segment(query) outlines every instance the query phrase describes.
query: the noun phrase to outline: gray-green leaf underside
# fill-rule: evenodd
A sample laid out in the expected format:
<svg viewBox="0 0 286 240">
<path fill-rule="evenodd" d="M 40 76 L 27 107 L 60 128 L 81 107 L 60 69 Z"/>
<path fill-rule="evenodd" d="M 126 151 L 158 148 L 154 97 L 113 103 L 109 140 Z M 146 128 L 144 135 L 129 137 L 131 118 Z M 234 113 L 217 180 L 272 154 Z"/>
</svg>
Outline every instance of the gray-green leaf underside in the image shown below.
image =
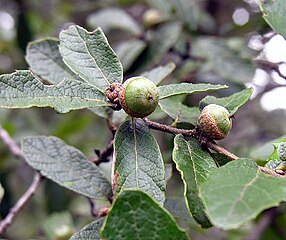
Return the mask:
<svg viewBox="0 0 286 240">
<path fill-rule="evenodd" d="M 164 164 L 159 147 L 156 140 L 150 130 L 141 119 L 135 119 L 126 122 L 119 127 L 115 137 L 115 161 L 114 178 L 116 179 L 117 185 L 115 185 L 116 191 L 119 192 L 125 189 L 133 188 L 140 189 L 147 192 L 163 205 L 165 198 L 165 177 Z"/>
<path fill-rule="evenodd" d="M 60 44 L 59 49 L 64 61 L 68 67 L 85 81 L 96 87 L 103 92 L 112 82 L 122 82 L 123 74 L 122 66 L 115 53 L 110 46 L 102 30 L 99 28 L 93 32 L 89 32 L 79 26 L 74 25 L 65 30 L 60 33 Z"/>
<path fill-rule="evenodd" d="M 225 107 L 230 113 L 231 114 L 235 114 L 239 108 L 245 104 L 250 98 L 253 92 L 253 88 L 247 88 L 249 89 L 245 89 L 240 92 L 233 94 L 227 97 L 219 98 L 213 97 L 215 96 L 207 96 L 203 99 L 201 101 L 199 105 L 199 106 L 201 110 L 206 106 L 210 104 L 217 104 Z"/>
<path fill-rule="evenodd" d="M 125 240 L 138 239 L 151 240 L 188 240 L 189 238 L 185 231 L 178 227 L 173 217 L 153 199 L 144 192 L 132 190 L 126 190 L 119 195 L 107 217 L 102 229 L 101 236 L 103 240 L 112 240 L 116 239 Z"/>
<path fill-rule="evenodd" d="M 264 210 L 279 205 L 280 202 L 286 200 L 286 179 L 270 176 L 265 174 L 260 171 L 254 161 L 250 159 L 240 159 L 228 163 L 222 167 L 218 168 L 211 172 L 209 178 L 202 184 L 201 189 L 202 196 L 206 207 L 208 217 L 214 226 L 224 229 L 232 229 L 237 228 L 247 221 L 253 219 Z"/>
<path fill-rule="evenodd" d="M 100 235 L 100 229 L 102 226 L 105 219 L 104 218 L 100 218 L 100 219 L 93 222 L 89 224 L 84 227 L 78 232 L 71 237 L 70 240 L 101 240 Z"/>
<path fill-rule="evenodd" d="M 221 85 L 203 84 L 181 83 L 179 84 L 172 84 L 160 86 L 158 87 L 160 98 L 161 99 L 167 98 L 170 97 L 177 95 L 186 94 L 191 94 L 201 92 L 205 92 L 214 90 L 218 90 L 223 89 L 228 87 L 225 85 Z"/>
<path fill-rule="evenodd" d="M 263 13 L 263 16 L 265 20 L 270 26 L 270 27 L 285 38 L 286 38 L 286 31 L 285 27 L 286 17 L 286 10 L 285 6 L 286 2 L 285 0 L 266 0 L 260 2 L 260 6 Z"/>
<path fill-rule="evenodd" d="M 212 158 L 207 152 L 203 151 L 195 140 L 186 141 L 181 134 L 175 137 L 174 141 L 173 160 L 176 164 L 176 169 L 180 172 L 185 188 L 184 194 L 186 199 L 186 203 L 195 220 L 203 227 L 210 227 L 211 225 L 205 212 L 205 208 L 203 205 L 202 200 L 200 194 L 200 188 L 202 183 L 205 182 L 209 174 L 212 170 L 216 168 L 216 164 Z"/>
<path fill-rule="evenodd" d="M 53 84 L 57 84 L 61 82 L 66 78 L 79 80 L 82 81 L 82 79 L 80 78 L 67 67 L 63 61 L 59 51 L 58 44 L 59 46 L 59 40 L 50 38 L 40 40 L 31 42 L 30 42 L 27 48 L 26 60 L 29 65 L 32 72 L 39 76 L 43 79 Z"/>
<path fill-rule="evenodd" d="M 2 75 L 0 77 L 0 106 L 6 108 L 27 108 L 36 106 L 37 107 L 51 107 L 60 113 L 64 113 L 78 109 L 106 106 L 109 106 L 103 93 L 93 86 L 87 83 L 66 79 L 57 85 L 45 85 L 40 81 L 28 70 L 21 70 L 14 73 Z"/>
<path fill-rule="evenodd" d="M 68 145 L 60 139 L 55 137 L 38 136 L 36 137 L 28 137 L 23 140 L 22 145 L 23 153 L 28 164 L 38 171 L 44 176 L 63 186 L 80 194 L 100 200 L 106 200 L 112 196 L 111 184 L 106 178 L 98 167 L 90 161 L 77 149 Z"/>
<path fill-rule="evenodd" d="M 159 84 L 174 71 L 175 67 L 175 64 L 172 62 L 169 63 L 163 66 L 159 66 L 141 74 L 141 76 L 143 76 L 154 82 L 157 86 Z"/>
</svg>

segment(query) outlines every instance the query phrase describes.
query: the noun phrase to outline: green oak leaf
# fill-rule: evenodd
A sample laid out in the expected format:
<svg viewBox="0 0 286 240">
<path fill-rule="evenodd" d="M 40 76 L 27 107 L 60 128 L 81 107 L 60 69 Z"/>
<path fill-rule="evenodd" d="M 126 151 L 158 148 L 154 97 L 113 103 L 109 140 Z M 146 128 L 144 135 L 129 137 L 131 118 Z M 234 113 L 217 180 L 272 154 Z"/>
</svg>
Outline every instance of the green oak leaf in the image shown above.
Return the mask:
<svg viewBox="0 0 286 240">
<path fill-rule="evenodd" d="M 197 121 L 200 114 L 199 108 L 195 107 L 189 107 L 183 104 L 179 101 L 177 101 L 177 99 L 170 98 L 166 98 L 159 101 L 159 105 L 162 110 L 163 111 L 172 118 L 178 123 L 180 122 L 184 122 L 189 123 L 195 126 Z"/>
<path fill-rule="evenodd" d="M 163 205 L 165 198 L 165 177 L 164 164 L 159 147 L 156 140 L 150 130 L 146 125 L 142 119 L 133 119 L 122 124 L 117 131 L 115 138 L 114 148 L 115 150 L 115 161 L 114 178 L 116 182 L 113 184 L 117 193 L 125 189 L 134 188 L 140 189 L 145 191 L 148 193 Z"/>
<path fill-rule="evenodd" d="M 125 190 L 118 196 L 107 217 L 101 231 L 101 236 L 103 240 L 112 240 L 116 239 L 125 240 L 133 239 L 156 240 L 187 240 L 189 238 L 185 231 L 178 227 L 173 217 L 152 198 L 144 192 L 132 190 Z"/>
<path fill-rule="evenodd" d="M 215 104 L 223 106 L 228 110 L 230 114 L 235 114 L 239 108 L 245 104 L 250 98 L 253 92 L 253 88 L 247 88 L 249 89 L 245 89 L 237 93 L 231 95 L 227 97 L 219 98 L 217 98 L 213 96 L 207 96 L 199 102 L 199 107 L 201 110 L 206 106 L 210 104 Z"/>
<path fill-rule="evenodd" d="M 97 107 L 108 106 L 105 96 L 97 89 L 91 85 L 86 83 L 67 79 L 56 85 L 45 85 L 40 81 L 28 70 L 21 70 L 11 74 L 0 75 L 0 106 L 6 108 L 19 108 L 42 107 L 51 107 L 62 114 L 73 110 L 91 107 Z"/>
<path fill-rule="evenodd" d="M 115 53 L 109 44 L 102 30 L 99 28 L 93 32 L 89 32 L 79 26 L 74 25 L 65 30 L 61 31 L 60 36 L 59 34 L 60 42 L 59 49 L 64 61 L 68 67 L 85 81 L 97 87 L 100 91 L 105 92 L 105 90 L 112 82 L 122 82 L 123 74 L 122 66 Z"/>
<path fill-rule="evenodd" d="M 279 205 L 280 202 L 286 200 L 286 179 L 267 175 L 261 172 L 255 162 L 250 159 L 238 159 L 212 171 L 209 177 L 201 186 L 201 194 L 204 200 L 204 204 L 206 208 L 207 215 L 214 226 L 227 230 L 237 228 L 247 221 L 253 219 L 264 210 Z"/>
<path fill-rule="evenodd" d="M 78 232 L 71 237 L 70 240 L 101 240 L 100 235 L 100 229 L 102 226 L 104 222 L 105 218 L 101 218 L 89 224 L 84 227 Z"/>
<path fill-rule="evenodd" d="M 217 85 L 207 84 L 201 83 L 203 84 L 182 83 L 178 83 L 180 84 L 171 84 L 160 86 L 158 87 L 160 99 L 163 99 L 178 95 L 185 94 L 190 94 L 202 92 L 206 92 L 214 90 L 220 90 L 228 87 L 225 85 Z"/>
<path fill-rule="evenodd" d="M 205 208 L 202 201 L 200 194 L 201 190 L 200 191 L 201 186 L 206 180 L 209 174 L 212 170 L 217 168 L 215 163 L 211 156 L 207 152 L 202 150 L 199 145 L 195 140 L 186 141 L 181 134 L 175 137 L 174 141 L 173 160 L 176 164 L 176 169 L 180 172 L 185 188 L 184 193 L 187 206 L 189 210 L 192 214 L 194 218 L 201 226 L 206 228 L 212 226 L 205 212 Z"/>
<path fill-rule="evenodd" d="M 43 39 L 31 42 L 28 44 L 26 56 L 26 60 L 30 67 L 31 71 L 35 74 L 39 76 L 43 79 L 53 84 L 57 84 L 61 82 L 66 78 L 79 80 L 81 81 L 83 80 L 79 77 L 68 68 L 63 61 L 59 51 L 59 39 L 48 38 L 47 39 Z"/>
<path fill-rule="evenodd" d="M 75 148 L 66 144 L 65 142 L 58 138 L 54 137 L 40 136 L 28 137 L 23 140 L 22 145 L 23 153 L 28 164 L 38 171 L 44 176 L 48 178 L 62 186 L 74 191 L 85 196 L 101 200 L 105 200 L 111 198 L 112 194 L 111 185 L 98 167 L 84 156 L 82 152 Z"/>
<path fill-rule="evenodd" d="M 169 63 L 163 66 L 161 66 L 154 68 L 149 71 L 145 72 L 139 75 L 143 76 L 152 81 L 157 85 L 159 84 L 174 71 L 175 67 L 175 64 L 172 62 Z"/>
<path fill-rule="evenodd" d="M 263 12 L 263 17 L 273 30 L 280 34 L 285 38 L 286 38 L 286 32 L 285 25 L 286 17 L 285 0 L 268 0 L 264 1 L 261 1 L 260 4 L 261 11 Z"/>
</svg>

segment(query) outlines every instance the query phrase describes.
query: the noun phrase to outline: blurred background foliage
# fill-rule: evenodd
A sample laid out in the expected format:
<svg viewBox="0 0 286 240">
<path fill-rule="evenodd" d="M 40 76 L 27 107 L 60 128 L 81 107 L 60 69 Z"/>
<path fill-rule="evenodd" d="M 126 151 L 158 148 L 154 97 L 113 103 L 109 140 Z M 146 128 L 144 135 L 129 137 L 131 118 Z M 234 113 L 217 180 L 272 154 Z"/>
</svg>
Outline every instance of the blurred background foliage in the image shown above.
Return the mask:
<svg viewBox="0 0 286 240">
<path fill-rule="evenodd" d="M 78 24 L 91 31 L 98 27 L 102 28 L 123 64 L 126 78 L 137 75 L 156 66 L 172 62 L 176 63 L 176 70 L 164 83 L 185 82 L 199 83 L 201 82 L 225 84 L 230 88 L 218 91 L 213 96 L 223 97 L 248 87 L 254 87 L 254 92 L 251 101 L 238 111 L 235 117 L 233 129 L 227 139 L 219 143 L 239 156 L 252 158 L 261 164 L 272 151 L 271 140 L 283 137 L 286 133 L 285 88 L 286 80 L 282 78 L 267 65 L 259 63 L 258 59 L 274 62 L 286 61 L 286 47 L 284 39 L 271 31 L 264 21 L 257 1 L 253 0 L 135 0 L 41 0 L 0 0 L 0 73 L 10 73 L 17 69 L 28 69 L 25 54 L 27 42 L 41 38 L 50 37 L 57 38 L 60 31 L 72 24 Z M 104 150 L 112 138 L 106 119 L 100 118 L 89 110 L 76 111 L 61 115 L 50 109 L 6 110 L 0 109 L 0 124 L 20 143 L 21 137 L 33 135 L 53 135 L 62 138 L 69 144 L 78 148 L 92 159 L 95 155 L 94 149 Z M 92 220 L 89 202 L 85 197 L 79 196 L 49 181 L 45 180 L 36 194 L 20 214 L 7 233 L 7 239 L 66 239 L 59 236 L 68 236 Z M 165 206 L 173 213 L 179 224 L 188 230 L 192 239 L 286 239 L 285 225 L 286 221 L 285 214 L 273 220 L 261 238 L 251 238 L 252 233 L 263 214 L 254 221 L 248 223 L 239 229 L 228 232 L 213 228 L 204 230 L 197 226 L 185 210 L 186 206 L 182 197 L 183 189 L 181 180 L 171 164 L 171 153 L 173 144 L 172 135 L 154 132 L 161 148 L 168 172 L 167 199 Z M 31 168 L 11 155 L 2 142 L 0 142 L 0 181 L 6 192 L 0 206 L 0 217 L 4 218 L 11 207 L 23 193 L 31 181 L 33 175 Z M 191 107 L 196 106 L 206 94 L 197 94 L 185 99 L 173 99 Z M 175 119 L 167 118 L 164 113 L 157 111 L 151 117 L 156 120 L 171 124 Z M 110 163 L 99 164 L 110 175 Z M 177 123 L 181 127 L 193 127 L 187 123 Z M 285 64 L 279 65 L 281 72 L 285 71 Z M 282 212 L 286 206 L 281 206 Z"/>
</svg>

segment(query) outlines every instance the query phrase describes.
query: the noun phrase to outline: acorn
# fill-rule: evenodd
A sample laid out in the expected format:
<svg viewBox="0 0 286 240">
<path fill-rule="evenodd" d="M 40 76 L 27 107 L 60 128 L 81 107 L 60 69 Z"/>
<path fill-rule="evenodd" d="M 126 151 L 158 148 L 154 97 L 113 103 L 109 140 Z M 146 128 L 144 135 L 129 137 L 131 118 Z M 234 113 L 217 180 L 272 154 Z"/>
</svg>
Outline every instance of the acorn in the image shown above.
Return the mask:
<svg viewBox="0 0 286 240">
<path fill-rule="evenodd" d="M 279 144 L 277 149 L 278 155 L 281 161 L 286 161 L 286 142 L 283 142 Z"/>
<path fill-rule="evenodd" d="M 150 80 L 141 76 L 133 77 L 129 79 L 122 85 L 122 89 L 119 93 L 119 102 L 121 106 L 127 114 L 133 117 L 138 117 L 142 118 L 147 116 L 151 114 L 156 108 L 158 104 L 159 100 L 159 94 L 157 86 Z"/>
<path fill-rule="evenodd" d="M 225 107 L 215 104 L 210 104 L 203 108 L 197 122 L 197 128 L 200 133 L 209 138 L 215 140 L 221 140 L 225 138 L 228 134 L 232 126 L 232 122 L 231 118 L 232 118 L 229 112 Z"/>
</svg>

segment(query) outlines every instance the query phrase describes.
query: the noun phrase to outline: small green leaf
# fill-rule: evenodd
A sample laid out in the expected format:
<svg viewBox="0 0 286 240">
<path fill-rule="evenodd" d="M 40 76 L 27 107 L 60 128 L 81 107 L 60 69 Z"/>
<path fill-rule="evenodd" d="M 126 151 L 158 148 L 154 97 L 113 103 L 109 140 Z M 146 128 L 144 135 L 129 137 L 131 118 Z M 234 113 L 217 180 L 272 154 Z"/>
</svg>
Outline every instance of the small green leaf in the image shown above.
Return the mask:
<svg viewBox="0 0 286 240">
<path fill-rule="evenodd" d="M 78 232 L 71 237 L 70 240 L 101 240 L 100 235 L 100 229 L 102 226 L 104 222 L 105 218 L 101 218 L 89 224 L 84 227 Z"/>
<path fill-rule="evenodd" d="M 133 188 L 140 189 L 147 192 L 163 205 L 165 198 L 165 177 L 164 164 L 159 147 L 156 140 L 150 130 L 141 119 L 133 119 L 132 121 L 128 121 L 121 125 L 118 130 L 115 137 L 115 161 L 114 178 L 116 182 L 113 184 L 117 193 L 125 189 Z"/>
<path fill-rule="evenodd" d="M 104 8 L 104 9 L 92 14 L 88 17 L 87 22 L 91 27 L 96 28 L 101 27 L 105 33 L 106 32 L 109 31 L 113 29 L 119 29 L 128 31 L 134 34 L 135 35 L 139 35 L 141 32 L 140 26 L 137 23 L 131 16 L 121 9 L 119 8 Z"/>
<path fill-rule="evenodd" d="M 130 39 L 132 40 L 125 41 L 121 43 L 115 48 L 115 52 L 116 52 L 123 66 L 123 68 L 125 72 L 131 67 L 134 62 L 143 51 L 146 47 L 146 43 L 144 41 L 137 39 Z"/>
<path fill-rule="evenodd" d="M 263 16 L 265 20 L 270 26 L 273 30 L 280 34 L 285 38 L 286 38 L 286 31 L 285 27 L 286 17 L 285 0 L 269 0 L 265 1 L 261 1 L 260 3 L 260 7 L 263 13 Z"/>
<path fill-rule="evenodd" d="M 214 90 L 218 90 L 223 89 L 228 87 L 225 85 L 221 85 L 203 84 L 181 83 L 179 84 L 172 84 L 160 86 L 158 87 L 160 98 L 161 99 L 167 98 L 170 97 L 177 95 L 186 94 L 191 94 L 201 92 L 205 92 Z"/>
<path fill-rule="evenodd" d="M 196 107 L 189 107 L 183 104 L 175 99 L 171 98 L 166 98 L 168 99 L 163 99 L 159 101 L 159 105 L 160 107 L 163 111 L 177 122 L 184 122 L 189 123 L 195 126 L 199 116 L 200 112 L 198 108 Z"/>
<path fill-rule="evenodd" d="M 57 84 L 61 82 L 66 78 L 79 80 L 83 81 L 67 67 L 63 61 L 59 51 L 58 44 L 59 46 L 59 40 L 50 38 L 40 40 L 31 42 L 30 42 L 27 48 L 26 60 L 28 63 L 32 72 L 39 76 L 43 79 L 53 84 Z"/>
<path fill-rule="evenodd" d="M 0 75 L 0 106 L 6 108 L 28 108 L 36 106 L 37 107 L 51 107 L 62 114 L 73 110 L 94 107 L 108 106 L 108 104 L 104 95 L 97 89 L 93 86 L 87 83 L 66 79 L 57 85 L 45 85 L 33 76 L 31 72 L 26 70 L 21 70 L 11 74 Z"/>
<path fill-rule="evenodd" d="M 123 74 L 122 66 L 116 55 L 110 46 L 102 30 L 99 28 L 92 32 L 88 32 L 83 28 L 79 26 L 70 26 L 67 30 L 63 30 L 60 34 L 60 44 L 59 49 L 64 61 L 70 69 L 81 77 L 85 81 L 95 86 L 103 92 L 112 82 L 122 82 Z"/>
<path fill-rule="evenodd" d="M 157 67 L 141 74 L 140 75 L 145 77 L 152 81 L 157 85 L 159 84 L 174 71 L 175 67 L 175 64 L 172 62 L 171 62 L 167 64 L 166 65 Z"/>
<path fill-rule="evenodd" d="M 201 186 L 201 192 L 206 208 L 208 217 L 214 226 L 224 229 L 232 229 L 237 228 L 247 221 L 253 219 L 264 210 L 279 205 L 280 202 L 286 200 L 286 187 L 285 189 L 286 180 L 282 178 L 270 176 L 265 174 L 260 171 L 254 161 L 250 159 L 240 159 L 231 162 L 211 172 L 209 177 Z"/>
<path fill-rule="evenodd" d="M 55 137 L 38 136 L 34 137 L 25 138 L 22 143 L 23 152 L 26 160 L 32 167 L 41 172 L 42 175 L 65 187 L 78 193 L 95 199 L 104 200 L 112 196 L 111 184 L 109 182 L 98 167 L 90 161 L 77 149 L 68 145 L 60 139 Z"/>
<path fill-rule="evenodd" d="M 152 198 L 145 193 L 140 191 L 130 190 L 126 190 L 119 195 L 107 217 L 101 232 L 102 239 L 107 240 L 112 240 L 116 239 L 125 240 L 133 239 L 156 240 L 187 240 L 189 238 L 185 231 L 178 227 L 173 217 Z"/>
<path fill-rule="evenodd" d="M 214 169 L 216 169 L 216 165 L 213 159 L 207 152 L 203 151 L 195 140 L 190 141 L 186 141 L 181 134 L 175 137 L 174 141 L 173 160 L 176 164 L 176 169 L 180 172 L 185 188 L 184 192 L 186 200 L 187 205 L 194 218 L 201 226 L 206 228 L 211 227 L 211 223 L 210 223 L 205 211 L 200 195 L 200 188 L 202 183 L 205 182 L 210 172 Z"/>
<path fill-rule="evenodd" d="M 0 185 L 0 204 L 1 202 L 1 201 L 4 195 L 4 190 L 1 184 Z"/>
<path fill-rule="evenodd" d="M 229 114 L 235 114 L 239 108 L 245 104 L 250 98 L 253 92 L 253 88 L 247 88 L 249 89 L 245 89 L 240 92 L 230 95 L 231 96 L 221 98 L 217 98 L 213 96 L 207 96 L 203 99 L 201 101 L 199 105 L 199 106 L 201 110 L 206 106 L 210 104 L 215 104 L 223 106 L 231 113 Z"/>
</svg>

